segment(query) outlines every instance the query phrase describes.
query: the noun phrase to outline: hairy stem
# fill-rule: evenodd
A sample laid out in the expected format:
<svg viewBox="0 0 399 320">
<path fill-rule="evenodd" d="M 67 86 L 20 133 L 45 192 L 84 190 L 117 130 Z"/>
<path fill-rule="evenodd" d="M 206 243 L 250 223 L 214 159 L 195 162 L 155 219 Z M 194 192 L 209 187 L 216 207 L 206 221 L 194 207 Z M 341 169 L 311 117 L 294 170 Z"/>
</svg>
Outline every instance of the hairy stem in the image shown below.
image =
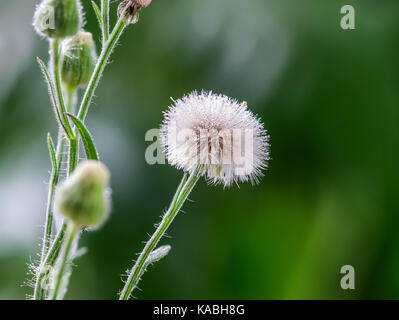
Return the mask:
<svg viewBox="0 0 399 320">
<path fill-rule="evenodd" d="M 58 39 L 53 39 L 51 42 L 50 57 L 51 55 L 51 71 L 53 72 L 56 95 L 58 107 L 60 108 L 61 117 L 63 121 L 65 127 L 66 133 L 68 138 L 72 137 L 72 130 L 70 125 L 69 120 L 66 114 L 66 109 L 64 101 L 61 82 L 60 73 L 60 53 L 59 55 L 60 48 L 60 44 Z"/>
<path fill-rule="evenodd" d="M 74 114 L 76 113 L 77 101 L 77 88 L 68 86 L 66 86 L 65 90 L 66 94 L 67 112 L 70 113 Z"/>
<path fill-rule="evenodd" d="M 57 170 L 53 170 L 50 179 L 48 198 L 46 213 L 45 225 L 40 264 L 36 279 L 33 300 L 42 300 L 46 298 L 47 285 L 48 281 L 47 277 L 48 277 L 58 255 L 65 231 L 65 225 L 62 226 L 52 246 L 51 245 L 51 240 L 53 221 L 53 204 L 55 188 L 58 183 L 60 170 L 62 165 L 65 146 L 65 134 L 62 128 L 60 128 L 58 134 L 57 148 L 56 152 L 57 166 L 58 166 Z M 76 88 L 67 88 L 66 91 L 67 95 L 66 96 L 67 110 L 70 112 L 75 112 L 76 106 Z M 75 161 L 69 161 L 69 166 L 76 166 Z M 76 155 L 72 154 L 73 158 L 77 159 Z M 77 142 L 73 145 L 76 146 Z M 77 146 L 76 149 L 76 153 L 77 155 Z"/>
<path fill-rule="evenodd" d="M 109 34 L 109 4 L 110 6 L 109 0 L 102 0 L 101 3 L 102 29 L 102 39 L 103 47 L 105 47 L 107 40 L 108 42 Z"/>
<path fill-rule="evenodd" d="M 102 49 L 101 53 L 92 76 L 89 83 L 84 95 L 78 114 L 78 118 L 83 121 L 85 120 L 86 116 L 94 94 L 96 88 L 102 75 L 109 58 L 118 40 L 122 33 L 125 28 L 124 18 L 121 16 L 118 20 L 108 40 Z"/>
<path fill-rule="evenodd" d="M 158 243 L 165 233 L 175 218 L 199 179 L 202 172 L 201 168 L 199 167 L 191 173 L 188 178 L 184 175 L 169 208 L 163 217 L 161 222 L 154 233 L 146 244 L 143 250 L 131 271 L 119 298 L 121 300 L 128 300 L 139 282 L 141 277 L 145 271 L 146 261 L 151 253 L 156 247 Z"/>
<path fill-rule="evenodd" d="M 34 300 L 46 300 L 46 293 L 48 290 L 48 284 L 50 279 L 51 273 L 54 267 L 56 261 L 59 255 L 60 249 L 62 245 L 67 225 L 64 221 L 56 237 L 48 251 L 48 252 L 44 260 L 40 265 L 38 274 L 36 278 L 36 283 L 34 293 Z"/>
<path fill-rule="evenodd" d="M 73 130 L 72 136 L 70 137 L 69 142 L 68 168 L 68 174 L 71 174 L 73 172 L 77 165 L 78 159 L 78 155 L 79 149 L 78 151 L 79 144 L 78 135 L 76 131 L 77 130 Z M 68 113 L 70 113 L 75 114 L 76 110 L 76 88 L 70 87 L 66 87 L 65 90 L 67 98 L 67 109 Z"/>
<path fill-rule="evenodd" d="M 48 196 L 46 214 L 45 224 L 42 247 L 40 263 L 39 269 L 37 274 L 36 279 L 34 290 L 34 300 L 40 300 L 45 299 L 45 288 L 41 285 L 43 285 L 43 279 L 45 275 L 45 271 L 44 269 L 46 256 L 50 249 L 52 232 L 53 228 L 53 204 L 55 188 L 58 182 L 59 178 L 59 171 L 61 167 L 63 157 L 64 143 L 64 134 L 62 130 L 63 129 L 59 129 L 56 155 L 58 168 L 52 170 L 52 173 L 50 179 Z"/>
<path fill-rule="evenodd" d="M 41 258 L 41 262 L 43 261 L 47 253 L 50 244 L 52 232 L 53 220 L 53 201 L 55 188 L 58 182 L 59 176 L 59 167 L 57 168 L 53 168 L 51 174 L 49 182 L 48 198 L 47 199 L 46 212 L 45 225 L 42 246 Z M 62 163 L 63 150 L 64 146 L 63 133 L 61 128 L 58 133 L 58 136 L 56 153 L 57 165 Z"/>
<path fill-rule="evenodd" d="M 65 245 L 62 250 L 60 265 L 55 276 L 54 283 L 54 290 L 52 294 L 51 300 L 57 300 L 58 297 L 62 288 L 62 282 L 65 270 L 66 270 L 68 261 L 69 259 L 73 242 L 78 231 L 78 227 L 74 223 L 70 222 L 68 225 L 66 233 L 66 240 Z"/>
</svg>

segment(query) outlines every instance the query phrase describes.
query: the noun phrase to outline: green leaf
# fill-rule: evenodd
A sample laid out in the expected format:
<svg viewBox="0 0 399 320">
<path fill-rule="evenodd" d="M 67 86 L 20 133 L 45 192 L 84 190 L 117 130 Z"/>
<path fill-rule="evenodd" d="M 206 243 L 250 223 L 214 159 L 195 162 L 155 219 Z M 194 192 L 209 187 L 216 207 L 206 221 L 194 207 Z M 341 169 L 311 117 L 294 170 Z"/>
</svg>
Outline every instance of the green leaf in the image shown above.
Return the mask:
<svg viewBox="0 0 399 320">
<path fill-rule="evenodd" d="M 97 151 L 93 141 L 93 139 L 90 133 L 86 127 L 81 120 L 77 118 L 73 115 L 69 113 L 66 114 L 71 118 L 78 130 L 82 139 L 86 154 L 87 158 L 87 159 L 94 160 L 99 160 Z"/>
<path fill-rule="evenodd" d="M 56 171 L 58 167 L 57 168 L 57 163 L 55 151 L 54 146 L 50 133 L 48 133 L 47 138 L 48 146 L 50 154 L 50 158 L 52 162 L 52 167 L 54 171 Z"/>
<path fill-rule="evenodd" d="M 98 20 L 100 27 L 101 29 L 102 27 L 102 23 L 103 25 L 102 21 L 101 12 L 99 8 L 95 2 L 93 1 L 91 1 L 92 5 Z"/>
<path fill-rule="evenodd" d="M 69 168 L 68 166 L 69 173 L 72 173 L 75 169 L 77 165 L 78 161 L 78 141 L 79 143 L 78 137 L 73 137 L 75 138 L 69 139 L 69 162 L 68 160 Z"/>
<path fill-rule="evenodd" d="M 50 153 L 50 157 L 52 164 L 53 176 L 54 174 L 55 181 L 58 181 L 59 170 L 58 170 L 56 154 L 55 152 L 53 140 L 52 139 L 50 134 L 49 132 L 47 138 L 49 153 Z"/>
<path fill-rule="evenodd" d="M 67 131 L 65 125 L 62 120 L 62 118 L 58 107 L 57 106 L 54 86 L 49 75 L 49 73 L 44 63 L 41 59 L 37 57 L 38 62 L 47 84 L 50 97 L 56 117 L 60 126 L 62 126 L 66 133 Z"/>
</svg>

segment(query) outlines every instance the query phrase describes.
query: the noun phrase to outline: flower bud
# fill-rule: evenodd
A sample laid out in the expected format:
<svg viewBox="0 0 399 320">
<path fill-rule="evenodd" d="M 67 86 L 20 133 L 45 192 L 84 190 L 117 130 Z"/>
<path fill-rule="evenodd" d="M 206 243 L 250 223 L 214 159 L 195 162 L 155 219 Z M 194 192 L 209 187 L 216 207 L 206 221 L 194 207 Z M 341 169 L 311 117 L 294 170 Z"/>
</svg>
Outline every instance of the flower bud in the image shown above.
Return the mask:
<svg viewBox="0 0 399 320">
<path fill-rule="evenodd" d="M 146 8 L 147 7 L 151 4 L 152 0 L 125 0 L 120 3 L 120 4 L 118 8 L 118 13 L 119 15 L 124 17 L 126 25 L 127 24 L 135 24 L 138 22 L 139 18 L 139 12 L 142 8 Z"/>
<path fill-rule="evenodd" d="M 33 25 L 37 33 L 43 36 L 46 36 L 50 38 L 63 38 L 74 35 L 81 29 L 83 21 L 82 10 L 80 0 L 44 0 L 37 6 L 33 20 Z"/>
<path fill-rule="evenodd" d="M 89 83 L 92 74 L 95 68 L 97 58 L 93 38 L 91 33 L 83 31 L 79 31 L 74 37 L 66 39 L 62 44 L 61 53 L 62 57 L 61 58 L 62 64 L 61 77 L 64 84 L 70 87 L 75 88 L 86 85 Z"/>
<path fill-rule="evenodd" d="M 107 218 L 109 211 L 109 198 L 107 194 L 107 189 L 109 182 L 109 172 L 105 165 L 100 162 L 92 160 L 88 160 L 79 164 L 70 177 L 66 179 L 60 187 L 56 194 L 55 201 L 55 208 L 64 216 L 69 219 L 77 225 L 83 227 L 98 227 L 102 225 Z"/>
</svg>

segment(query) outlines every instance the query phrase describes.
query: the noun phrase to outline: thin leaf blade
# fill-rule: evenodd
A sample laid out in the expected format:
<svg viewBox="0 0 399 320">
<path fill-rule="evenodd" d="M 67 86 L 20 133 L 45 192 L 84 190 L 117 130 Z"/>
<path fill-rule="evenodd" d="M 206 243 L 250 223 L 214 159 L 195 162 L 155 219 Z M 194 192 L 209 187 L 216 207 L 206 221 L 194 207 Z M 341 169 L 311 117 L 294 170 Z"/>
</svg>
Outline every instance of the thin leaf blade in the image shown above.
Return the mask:
<svg viewBox="0 0 399 320">
<path fill-rule="evenodd" d="M 96 16 L 98 20 L 98 22 L 100 26 L 101 29 L 103 24 L 101 13 L 101 12 L 97 4 L 93 1 L 91 1 L 91 3 L 95 12 Z"/>
<path fill-rule="evenodd" d="M 64 124 L 59 110 L 57 106 L 54 86 L 52 82 L 48 71 L 46 66 L 42 60 L 38 57 L 37 58 L 37 62 L 38 62 L 48 87 L 49 94 L 50 98 L 53 108 L 54 112 L 55 112 L 58 123 L 62 126 L 65 132 L 67 132 Z"/>
<path fill-rule="evenodd" d="M 67 115 L 69 116 L 74 123 L 78 130 L 82 139 L 87 159 L 92 160 L 99 160 L 98 154 L 93 140 L 92 136 L 82 121 L 73 115 L 69 113 Z"/>
<path fill-rule="evenodd" d="M 52 165 L 53 174 L 56 182 L 58 179 L 58 168 L 56 155 L 53 141 L 51 137 L 50 133 L 48 133 L 47 138 L 48 147 L 51 161 Z"/>
</svg>

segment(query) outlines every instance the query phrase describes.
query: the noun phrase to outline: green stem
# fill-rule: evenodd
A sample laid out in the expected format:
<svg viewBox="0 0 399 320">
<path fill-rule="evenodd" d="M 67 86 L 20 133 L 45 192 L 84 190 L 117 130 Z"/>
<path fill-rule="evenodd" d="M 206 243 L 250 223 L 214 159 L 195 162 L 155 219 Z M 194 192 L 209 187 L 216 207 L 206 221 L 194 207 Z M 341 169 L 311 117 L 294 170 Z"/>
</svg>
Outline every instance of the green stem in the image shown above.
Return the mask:
<svg viewBox="0 0 399 320">
<path fill-rule="evenodd" d="M 55 187 L 58 183 L 60 170 L 62 165 L 64 148 L 65 148 L 65 135 L 62 129 L 60 127 L 58 134 L 57 148 L 56 152 L 57 164 L 57 172 L 53 169 L 50 179 L 45 226 L 40 263 L 39 270 L 36 279 L 34 291 L 34 300 L 42 300 L 46 298 L 47 285 L 48 281 L 48 277 L 57 257 L 58 257 L 59 249 L 63 240 L 66 226 L 64 222 L 53 244 L 50 249 L 53 221 L 53 204 Z M 67 98 L 67 110 L 72 113 L 76 108 L 76 88 L 66 88 Z M 69 161 L 70 167 L 74 165 L 75 161 Z M 72 158 L 77 159 L 77 157 L 72 154 Z M 78 144 L 73 142 L 71 143 L 75 146 Z M 77 154 L 77 148 L 75 154 Z"/>
<path fill-rule="evenodd" d="M 84 121 L 86 116 L 94 94 L 96 88 L 98 84 L 109 58 L 118 40 L 122 33 L 125 27 L 124 19 L 122 15 L 118 20 L 107 42 L 103 48 L 90 81 L 86 90 L 81 104 L 79 109 L 78 116 L 80 120 Z"/>
<path fill-rule="evenodd" d="M 50 49 L 52 71 L 54 76 L 54 81 L 57 101 L 60 109 L 61 115 L 66 132 L 68 138 L 72 137 L 72 130 L 70 125 L 69 120 L 66 114 L 66 109 L 64 101 L 61 83 L 60 72 L 60 54 L 59 56 L 60 46 L 59 39 L 53 39 L 51 42 L 51 51 Z"/>
<path fill-rule="evenodd" d="M 76 87 L 66 86 L 65 89 L 67 100 L 66 98 L 67 104 L 67 113 L 71 113 L 74 114 L 76 113 L 77 101 L 77 89 Z"/>
<path fill-rule="evenodd" d="M 56 237 L 48 251 L 44 259 L 39 268 L 39 272 L 36 279 L 36 283 L 34 293 L 34 300 L 42 300 L 46 299 L 46 293 L 48 289 L 48 284 L 50 276 L 60 251 L 61 246 L 64 238 L 67 225 L 64 221 Z"/>
<path fill-rule="evenodd" d="M 63 153 L 64 147 L 64 134 L 61 128 L 58 134 L 57 148 L 56 152 L 57 162 L 58 167 L 56 171 L 53 168 L 50 180 L 46 213 L 45 225 L 43 239 L 41 256 L 39 270 L 38 274 L 36 278 L 35 286 L 34 291 L 34 300 L 41 300 L 45 299 L 45 288 L 42 283 L 45 276 L 46 271 L 44 266 L 46 265 L 45 260 L 46 260 L 46 256 L 50 249 L 53 223 L 53 209 L 54 191 L 59 179 L 59 174 L 58 174 L 62 164 Z"/>
<path fill-rule="evenodd" d="M 59 176 L 59 167 L 57 168 L 53 168 L 51 174 L 49 184 L 48 196 L 47 200 L 46 213 L 45 225 L 43 238 L 41 258 L 41 262 L 43 261 L 50 245 L 51 237 L 52 233 L 53 219 L 53 201 L 55 188 L 58 182 Z M 64 143 L 63 142 L 63 133 L 60 128 L 58 135 L 56 154 L 57 164 L 62 162 L 63 150 Z"/>
<path fill-rule="evenodd" d="M 59 255 L 61 247 L 64 241 L 65 233 L 67 226 L 67 222 L 63 221 L 61 228 L 54 242 L 53 249 L 49 254 L 45 262 L 45 271 L 47 271 L 46 278 L 45 282 L 49 280 L 50 272 L 54 267 L 56 261 Z M 75 131 L 73 137 L 69 141 L 69 147 L 68 170 L 68 176 L 72 173 L 76 167 L 78 159 L 78 153 L 79 139 Z M 72 113 L 76 113 L 76 98 L 77 88 L 71 87 L 65 88 L 67 99 L 67 111 Z M 65 275 L 60 274 L 61 278 Z"/>
<path fill-rule="evenodd" d="M 146 261 L 151 253 L 156 247 L 158 243 L 165 233 L 175 218 L 199 179 L 202 173 L 201 167 L 199 167 L 192 172 L 188 178 L 184 175 L 175 195 L 168 210 L 164 215 L 161 222 L 154 233 L 146 244 L 143 250 L 131 271 L 119 298 L 121 300 L 128 300 L 140 280 L 141 277 L 145 271 Z"/>
<path fill-rule="evenodd" d="M 105 47 L 107 40 L 108 42 L 109 34 L 109 0 L 102 0 L 101 2 L 102 28 L 102 35 L 103 47 Z"/>
<path fill-rule="evenodd" d="M 78 227 L 72 222 L 71 221 L 68 225 L 65 245 L 62 251 L 61 259 L 60 264 L 58 271 L 55 276 L 55 284 L 54 289 L 51 300 L 57 300 L 57 299 L 60 294 L 60 290 L 62 287 L 62 283 L 63 277 L 70 255 L 73 242 L 78 231 Z"/>
<path fill-rule="evenodd" d="M 78 149 L 79 145 L 78 134 L 75 127 L 73 131 L 72 135 L 69 140 L 69 146 L 68 169 L 68 174 L 71 174 L 73 172 L 77 165 L 78 159 Z M 75 114 L 76 110 L 76 95 L 77 91 L 76 87 L 71 87 L 67 86 L 64 91 L 66 92 L 67 100 L 67 112 L 73 114 Z"/>
</svg>

